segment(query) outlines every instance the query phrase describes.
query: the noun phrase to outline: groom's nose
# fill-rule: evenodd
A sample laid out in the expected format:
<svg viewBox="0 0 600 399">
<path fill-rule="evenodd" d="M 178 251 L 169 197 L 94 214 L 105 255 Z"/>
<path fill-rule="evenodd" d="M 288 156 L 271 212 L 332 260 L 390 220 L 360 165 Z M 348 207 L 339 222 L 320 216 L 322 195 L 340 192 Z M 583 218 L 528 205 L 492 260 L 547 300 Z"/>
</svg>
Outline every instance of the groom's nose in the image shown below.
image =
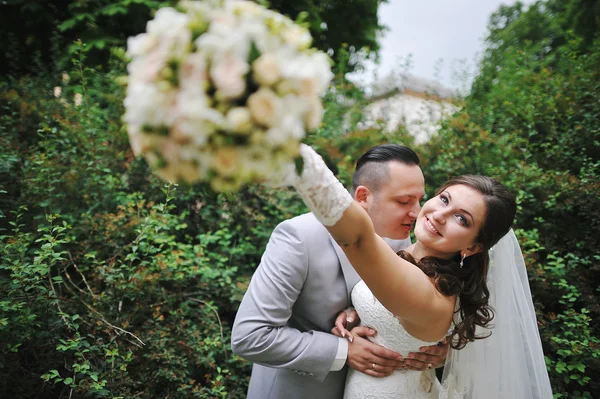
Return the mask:
<svg viewBox="0 0 600 399">
<path fill-rule="evenodd" d="M 411 218 L 416 219 L 420 210 L 420 204 L 417 202 L 410 210 L 407 215 Z"/>
</svg>

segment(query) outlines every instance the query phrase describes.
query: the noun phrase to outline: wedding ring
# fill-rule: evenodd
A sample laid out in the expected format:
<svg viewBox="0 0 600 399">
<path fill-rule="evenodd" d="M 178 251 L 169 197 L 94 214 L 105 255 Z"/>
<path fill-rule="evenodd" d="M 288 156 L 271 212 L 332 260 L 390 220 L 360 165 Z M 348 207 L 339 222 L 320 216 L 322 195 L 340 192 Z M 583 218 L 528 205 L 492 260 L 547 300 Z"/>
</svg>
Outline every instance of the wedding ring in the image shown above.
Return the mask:
<svg viewBox="0 0 600 399">
<path fill-rule="evenodd" d="M 374 363 L 372 363 L 372 368 L 371 366 L 372 370 L 376 370 L 375 369 L 376 364 Z"/>
<path fill-rule="evenodd" d="M 427 369 L 431 369 L 432 368 L 432 364 L 430 363 L 428 363 L 427 368 Z"/>
</svg>

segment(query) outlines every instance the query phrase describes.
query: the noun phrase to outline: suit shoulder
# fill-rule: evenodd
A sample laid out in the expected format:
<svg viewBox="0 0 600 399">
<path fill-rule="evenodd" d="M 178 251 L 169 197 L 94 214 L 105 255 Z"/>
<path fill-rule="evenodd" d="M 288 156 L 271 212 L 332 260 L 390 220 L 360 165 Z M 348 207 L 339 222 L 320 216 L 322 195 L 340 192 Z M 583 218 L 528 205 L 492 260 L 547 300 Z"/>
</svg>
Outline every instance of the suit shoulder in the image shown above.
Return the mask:
<svg viewBox="0 0 600 399">
<path fill-rule="evenodd" d="M 304 236 L 307 235 L 311 236 L 321 234 L 329 235 L 327 230 L 316 218 L 312 213 L 306 213 L 286 220 L 280 223 L 277 227 L 277 229 L 290 229 L 297 232 L 299 234 Z"/>
</svg>

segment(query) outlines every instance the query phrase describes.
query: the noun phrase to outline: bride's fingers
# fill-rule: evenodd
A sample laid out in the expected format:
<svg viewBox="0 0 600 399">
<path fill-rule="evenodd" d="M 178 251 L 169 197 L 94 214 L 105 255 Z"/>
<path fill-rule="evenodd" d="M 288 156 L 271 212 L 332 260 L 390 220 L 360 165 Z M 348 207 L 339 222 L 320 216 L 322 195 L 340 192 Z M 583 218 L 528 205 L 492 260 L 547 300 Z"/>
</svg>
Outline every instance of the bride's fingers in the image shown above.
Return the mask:
<svg viewBox="0 0 600 399">
<path fill-rule="evenodd" d="M 352 341 L 354 337 L 353 336 L 343 325 L 339 324 L 336 321 L 336 324 L 332 331 L 335 330 L 339 333 L 339 335 L 334 333 L 334 334 L 339 336 L 341 337 L 348 338 L 352 343 Z"/>
<path fill-rule="evenodd" d="M 353 338 L 351 333 L 346 329 L 347 324 L 349 315 L 346 311 L 341 311 L 338 315 L 335 321 L 335 325 L 334 329 L 337 329 L 340 335 L 334 333 L 334 334 L 345 338 L 348 337 L 348 339 L 352 341 Z M 332 332 L 333 334 L 333 329 Z"/>
</svg>

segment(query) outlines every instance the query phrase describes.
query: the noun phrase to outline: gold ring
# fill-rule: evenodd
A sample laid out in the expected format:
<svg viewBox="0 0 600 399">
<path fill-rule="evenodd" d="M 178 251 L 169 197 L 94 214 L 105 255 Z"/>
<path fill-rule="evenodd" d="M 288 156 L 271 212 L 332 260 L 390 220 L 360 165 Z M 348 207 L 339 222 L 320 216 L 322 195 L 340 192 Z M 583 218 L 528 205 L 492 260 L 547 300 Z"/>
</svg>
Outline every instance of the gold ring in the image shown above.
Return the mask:
<svg viewBox="0 0 600 399">
<path fill-rule="evenodd" d="M 428 363 L 427 368 L 427 369 L 431 369 L 432 368 L 432 364 L 430 363 Z"/>
</svg>

